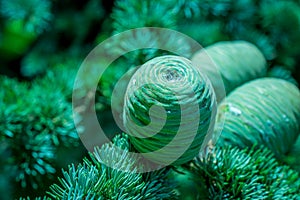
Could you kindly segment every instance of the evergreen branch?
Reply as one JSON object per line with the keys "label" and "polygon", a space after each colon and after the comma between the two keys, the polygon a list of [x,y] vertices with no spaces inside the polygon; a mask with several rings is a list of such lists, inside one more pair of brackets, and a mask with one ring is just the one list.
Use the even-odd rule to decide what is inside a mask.
{"label": "evergreen branch", "polygon": [[[35,121],[29,123],[35,124],[38,128],[38,126],[43,127],[43,131],[44,131],[51,135],[52,143],[57,146],[61,144],[64,146],[78,146],[78,136],[73,122],[71,106],[70,102],[66,102],[65,96],[59,88],[55,89],[58,85],[49,85],[50,81],[47,88],[45,84],[40,84],[42,80],[38,80],[34,82],[27,97],[28,105],[27,106],[31,108],[30,112],[36,117]],[[26,106],[26,103],[24,101],[21,106]]]}
{"label": "evergreen branch", "polygon": [[[165,0],[157,2],[149,0],[142,1],[128,0],[123,1],[117,0],[115,3],[111,16],[113,20],[113,25],[114,32],[118,33],[135,28],[148,27],[158,27],[163,28],[176,29],[179,16],[183,16],[182,12],[189,16],[191,13],[196,12],[192,7],[196,3],[195,1],[175,0]],[[184,41],[178,41],[178,38],[174,38],[170,34],[170,38],[166,38],[162,41],[159,41],[155,32],[150,30],[140,34],[133,34],[130,40],[123,42],[125,43],[123,48],[125,49],[134,44],[147,44],[146,46],[150,45],[155,47],[158,42],[167,42],[182,50],[183,55],[191,56],[190,50],[188,44],[184,43]],[[153,48],[148,49],[144,49],[131,52],[125,55],[128,61],[126,62],[136,66],[138,66],[155,57],[165,55],[165,51],[160,50]]]}
{"label": "evergreen branch", "polygon": [[[64,178],[59,178],[60,185],[56,184],[52,185],[48,194],[55,199],[66,199],[64,198],[75,199],[80,198],[91,199],[95,198],[100,199],[152,199],[157,198],[161,199],[176,198],[176,193],[167,179],[168,174],[168,170],[164,169],[157,172],[151,172],[144,174],[136,173],[135,162],[135,158],[130,156],[128,152],[130,145],[128,142],[127,136],[117,136],[114,140],[119,147],[125,149],[121,153],[112,143],[104,144],[101,148],[97,147],[92,155],[90,153],[91,159],[84,159],[84,162],[76,167],[74,165],[70,166],[68,172],[63,171]],[[107,166],[103,163],[109,163],[112,167]]]}
{"label": "evergreen branch", "polygon": [[300,187],[299,174],[296,172],[285,166],[281,166],[276,160],[272,152],[264,148],[257,150],[258,148],[247,149],[241,150],[236,147],[229,146],[224,148],[217,147],[203,159],[197,158],[197,159],[192,166],[192,170],[198,178],[200,178],[205,184],[209,193],[209,199],[296,199],[300,197],[298,192]]}
{"label": "evergreen branch", "polygon": [[7,144],[6,147],[9,152],[11,152],[11,157],[5,161],[5,164],[12,167],[10,173],[15,175],[15,181],[19,183],[23,187],[33,187],[35,190],[43,185],[43,176],[51,177],[55,170],[53,163],[56,151],[58,145],[75,147],[74,146],[78,145],[78,137],[74,127],[70,105],[65,101],[64,96],[59,90],[57,91],[50,87],[43,87],[36,82],[31,85],[19,82],[13,79],[5,77],[0,77],[0,82],[1,88],[4,88],[6,93],[0,92],[1,105],[0,114],[0,124],[1,142]]}
{"label": "evergreen branch", "polygon": [[143,1],[127,0],[123,1],[117,0],[115,4],[112,14],[113,21],[113,26],[116,32],[120,32],[131,29],[135,28],[144,27],[155,27],[174,28],[176,25],[176,13],[172,12],[172,8],[176,5],[176,1],[172,2],[165,0],[157,2],[152,1],[148,0]]}
{"label": "evergreen branch", "polygon": [[[287,1],[283,0],[278,1],[272,0],[257,1],[253,0],[241,1],[234,1],[230,0],[224,1],[218,1],[206,0],[197,5],[200,14],[192,16],[188,21],[182,17],[178,24],[184,24],[192,22],[215,24],[213,23],[220,23],[224,34],[229,40],[237,39],[252,42],[258,46],[268,60],[275,61],[275,64],[286,66],[288,70],[292,70],[296,67],[295,62],[295,58],[299,53],[299,48],[300,36],[299,32],[300,16],[300,3],[296,0]],[[194,30],[191,30],[187,33],[192,36],[197,36],[198,31],[202,32],[200,28],[195,27]],[[200,42],[205,39],[201,38],[195,37]]]}

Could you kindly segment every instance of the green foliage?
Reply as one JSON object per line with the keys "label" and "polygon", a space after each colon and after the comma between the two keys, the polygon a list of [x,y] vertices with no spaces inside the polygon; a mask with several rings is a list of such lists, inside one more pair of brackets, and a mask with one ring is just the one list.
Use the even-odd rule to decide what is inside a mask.
{"label": "green foliage", "polygon": [[38,87],[40,88],[42,92],[43,88],[45,88],[49,90],[49,92],[55,91],[57,93],[61,93],[62,97],[60,98],[64,98],[69,104],[72,100],[72,95],[74,82],[79,68],[80,63],[79,59],[72,59],[68,60],[68,58],[63,59],[59,58],[57,59],[60,60],[56,62],[53,67],[47,70],[44,75],[40,78],[38,78],[34,81],[36,86],[34,87]]}
{"label": "green foliage", "polygon": [[[71,165],[68,170],[63,172],[64,178],[59,178],[60,184],[52,185],[48,194],[53,198],[58,199],[76,199],[80,198],[91,199],[175,199],[180,194],[180,199],[189,199],[190,194],[193,194],[192,199],[227,199],[299,199],[300,182],[299,173],[286,166],[280,165],[271,151],[263,147],[258,148],[254,146],[250,149],[240,149],[231,146],[214,148],[202,158],[199,157],[183,168],[171,172],[167,168],[154,172],[143,174],[134,173],[136,169],[134,166],[135,158],[128,155],[127,151],[132,148],[126,135],[119,135],[114,138],[114,144],[126,151],[117,150],[116,146],[112,146],[112,143],[106,144],[100,148],[96,148],[90,159],[84,159],[83,163],[77,166]],[[108,167],[103,164],[103,161],[113,164],[114,168]]]}
{"label": "green foliage", "polygon": [[[136,158],[127,153],[131,147],[126,136],[122,137],[116,135],[115,142],[116,147],[111,143],[104,144],[102,147],[96,147],[94,152],[90,154],[91,159],[84,159],[84,162],[76,167],[73,165],[69,166],[68,172],[63,171],[64,178],[59,179],[61,185],[55,184],[50,187],[49,195],[56,199],[79,199],[83,198],[88,199],[166,199],[175,198],[176,194],[171,183],[170,183],[167,178],[169,171],[165,169],[158,171],[144,174],[136,173],[137,169],[135,165]],[[109,162],[110,166],[104,164]],[[123,151],[117,149],[119,148],[123,149]]]}
{"label": "green foliage", "polygon": [[178,21],[184,19],[188,20],[195,16],[200,16],[200,5],[199,1],[195,0],[169,0],[153,1],[147,0],[143,1],[127,0],[124,1],[120,0],[116,0],[115,3],[112,14],[113,22],[113,27],[116,32],[120,32],[131,29],[135,28],[144,27],[161,27],[165,28],[176,29],[178,25]]}
{"label": "green foliage", "polygon": [[[84,50],[85,46],[92,47],[89,45],[93,44],[94,36],[90,34],[97,34],[101,29],[102,24],[101,23],[105,15],[105,11],[102,4],[103,1],[99,0],[91,0],[87,1],[84,1],[78,4],[74,4],[74,2],[70,1],[60,1],[56,2],[55,17],[53,22],[52,31],[47,34],[48,38],[46,38],[52,42],[56,43],[60,50],[68,50],[73,51],[79,48],[79,50],[85,54]],[[108,27],[103,27],[104,30]]]}
{"label": "green foliage", "polygon": [[[11,1],[1,0],[4,5],[2,13],[10,13],[3,15],[8,16],[0,20],[4,27],[0,32],[3,36],[0,41],[0,52],[6,68],[9,68],[9,62],[18,59],[16,64],[20,66],[21,75],[27,78],[34,78],[39,75],[43,75],[49,67],[56,65],[59,58],[64,56],[71,60],[77,61],[89,52],[95,36],[91,35],[91,31],[99,31],[101,28],[101,22],[105,13],[102,6],[101,1],[93,0],[84,3],[83,8],[78,9],[76,5],[66,1],[61,4],[59,1],[51,2],[47,0],[39,1],[31,0],[27,1],[15,0]],[[85,28],[77,28],[83,26]],[[24,15],[26,17],[20,17]]]}
{"label": "green foliage", "polygon": [[[34,82],[28,93],[28,97],[30,111],[34,113],[33,115],[37,117],[36,121],[34,124],[38,127],[42,127],[42,130],[46,132],[51,135],[52,140],[55,145],[61,144],[65,146],[71,145],[72,146],[77,143],[78,137],[74,127],[72,115],[71,105],[65,100],[67,96],[63,93],[63,89],[60,90],[59,85],[51,84],[51,81],[48,82],[48,87],[44,84],[38,80]],[[22,106],[26,106],[23,100]],[[43,78],[41,81],[45,81]],[[57,79],[55,78],[53,81]]]}
{"label": "green foliage", "polygon": [[16,181],[21,183],[22,187],[26,187],[29,183],[35,188],[37,188],[37,182],[41,180],[35,180],[40,179],[39,174],[54,173],[55,171],[49,162],[54,158],[53,146],[50,141],[50,137],[43,137],[40,133],[43,128],[41,124],[37,124],[31,123],[37,121],[37,114],[32,109],[33,105],[28,108],[29,104],[22,104],[27,94],[25,85],[19,86],[17,85],[22,85],[15,80],[3,77],[1,77],[1,86],[5,88],[11,87],[10,94],[3,94],[1,91],[2,103],[0,112],[1,118],[0,116],[1,124],[0,122],[1,142],[5,144],[6,150],[10,152],[11,156],[10,158],[6,160],[5,164],[13,168],[9,171],[15,176]]}
{"label": "green foliage", "polygon": [[45,31],[49,27],[51,19],[52,19],[51,6],[51,1],[45,0],[29,0],[25,1],[21,0],[1,0],[0,3],[0,13],[4,16],[12,20],[20,20],[24,21],[24,26],[26,31],[33,32],[39,34]]}
{"label": "green foliage", "polygon": [[[194,33],[191,31],[186,33],[192,36],[197,34],[198,30],[211,29],[206,32],[213,32],[214,27],[205,27],[205,23],[221,23],[221,29],[223,34],[230,40],[237,39],[242,40],[246,40],[253,43],[259,47],[269,61],[270,60],[275,61],[275,64],[283,65],[290,70],[295,66],[295,56],[299,54],[300,26],[300,6],[299,1],[293,0],[286,1],[284,0],[277,1],[273,0],[268,0],[258,1],[254,0],[236,1],[232,0],[224,1],[204,1],[198,4],[199,15],[193,15],[192,20],[200,24],[200,27],[194,29]],[[199,42],[205,41],[205,39],[199,37]],[[187,23],[187,20],[183,20],[181,23]],[[184,28],[178,31],[185,31]],[[214,42],[218,41],[217,37]]]}
{"label": "green foliage", "polygon": [[5,144],[6,151],[10,152],[10,158],[5,160],[5,165],[11,169],[10,172],[15,181],[23,187],[36,189],[43,186],[43,178],[52,174],[56,171],[53,164],[57,146],[73,147],[78,145],[78,137],[73,124],[71,108],[70,104],[66,102],[64,94],[59,89],[55,90],[54,88],[43,85],[37,80],[30,85],[16,80],[1,76],[0,81],[1,87],[5,90],[1,90],[0,97],[1,101],[0,118],[0,123],[1,143]]}
{"label": "green foliage", "polygon": [[[127,0],[125,1],[116,1],[111,16],[113,20],[112,28],[114,33],[117,33],[136,28],[147,27],[154,27],[167,28],[176,30],[178,23],[178,17],[190,16],[192,13],[196,12],[193,7],[196,1],[175,0],[152,1],[148,0],[144,1]],[[135,44],[145,44],[149,46],[157,47],[157,44],[168,41],[168,43],[173,45],[179,49],[183,48],[184,55],[190,56],[188,51],[190,50],[188,44],[178,40],[178,38],[170,37],[162,41],[158,41],[160,36],[154,31],[148,30],[140,34],[133,34],[131,38],[127,41],[123,41],[123,48],[126,49]],[[127,62],[135,66],[138,66],[157,56],[166,55],[165,51],[154,48],[148,48],[150,49],[137,50],[126,54]]]}
{"label": "green foliage", "polygon": [[262,19],[262,26],[264,30],[268,31],[269,37],[271,41],[275,42],[276,49],[278,53],[278,56],[285,56],[298,54],[299,50],[300,36],[299,37],[300,27],[300,6],[299,2],[295,1],[284,1],[272,1],[272,4],[268,1],[263,1],[260,6],[259,14],[261,15]]}
{"label": "green foliage", "polygon": [[[101,29],[99,21],[104,16],[101,1],[95,0],[84,4],[84,9],[80,10],[71,2],[63,2],[62,9],[59,2],[41,1],[21,1],[15,0],[11,1],[1,0],[1,38],[0,42],[1,60],[1,73],[13,71],[12,75],[15,77],[20,66],[20,76],[28,78],[28,83],[16,81],[9,78],[1,77],[0,106],[0,122],[1,143],[4,147],[3,151],[10,157],[2,161],[5,168],[1,174],[7,181],[7,188],[11,188],[14,196],[32,194],[32,190],[36,194],[42,193],[49,184],[54,176],[58,175],[57,169],[61,168],[64,163],[76,160],[71,156],[78,157],[83,148],[78,147],[79,141],[73,122],[71,106],[73,84],[78,68],[83,56],[90,48],[86,41],[91,39],[90,30],[95,29],[95,24],[99,26],[97,30]],[[97,9],[97,12],[90,13],[91,9]],[[61,158],[68,152],[67,158]],[[86,27],[81,28],[82,24]]]}
{"label": "green foliage", "polygon": [[0,100],[1,110],[4,110],[4,106],[7,104],[11,104],[13,103],[22,101],[22,99],[18,99],[17,97],[24,95],[25,91],[28,87],[28,84],[24,83],[25,84],[19,84],[19,81],[18,83],[17,79],[10,78],[1,75],[0,78],[1,89],[0,96]]}
{"label": "green foliage", "polygon": [[196,174],[195,176],[199,183],[205,184],[209,194],[209,199],[289,199],[299,199],[299,195],[300,181],[298,173],[285,166],[281,166],[276,160],[272,152],[262,147],[256,150],[258,148],[247,149],[241,150],[235,147],[229,147],[222,148],[218,147],[213,150],[203,158],[197,158],[197,159],[192,166],[192,171]]}
{"label": "green foliage", "polygon": [[142,1],[128,0],[123,1],[116,1],[115,4],[114,9],[112,13],[112,17],[114,21],[113,26],[116,32],[120,32],[131,29],[135,28],[144,27],[155,27],[174,28],[176,24],[176,14],[174,8],[177,4],[171,4],[177,2],[175,1],[165,0],[157,2],[148,0]]}

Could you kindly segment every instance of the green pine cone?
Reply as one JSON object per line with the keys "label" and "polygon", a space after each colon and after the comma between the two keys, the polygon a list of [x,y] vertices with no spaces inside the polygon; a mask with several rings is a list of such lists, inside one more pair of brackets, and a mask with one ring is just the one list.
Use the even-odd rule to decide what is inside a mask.
{"label": "green pine cone", "polygon": [[205,48],[196,53],[192,58],[193,64],[199,67],[203,73],[207,75],[212,83],[216,94],[217,100],[219,102],[225,97],[224,88],[227,94],[237,87],[248,81],[261,77],[265,76],[267,70],[266,61],[263,55],[257,47],[250,43],[245,41],[224,41],[216,43]]}
{"label": "green pine cone", "polygon": [[281,158],[282,156],[290,151],[300,132],[300,93],[298,88],[293,84],[284,80],[275,78],[262,78],[250,82],[236,89],[219,105],[216,126],[216,131],[222,131],[219,140],[221,145],[231,144],[242,148],[251,146],[256,143],[266,146],[275,153],[278,158]]}
{"label": "green pine cone", "polygon": [[138,69],[131,79],[126,92],[124,105],[123,120],[126,131],[130,136],[130,140],[134,147],[148,159],[159,164],[171,164],[175,165],[185,163],[193,159],[199,152],[203,144],[207,143],[212,133],[212,124],[214,124],[216,110],[215,98],[212,87],[208,79],[192,66],[191,61],[185,58],[177,56],[161,56],[153,59],[147,62]]}

